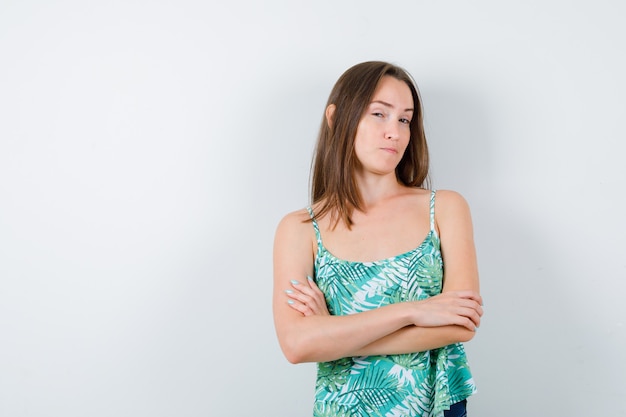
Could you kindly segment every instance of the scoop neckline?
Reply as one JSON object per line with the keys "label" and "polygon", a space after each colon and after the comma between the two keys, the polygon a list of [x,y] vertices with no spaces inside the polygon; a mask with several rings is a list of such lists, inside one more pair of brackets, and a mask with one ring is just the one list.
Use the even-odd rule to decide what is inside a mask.
{"label": "scoop neckline", "polygon": [[321,235],[318,241],[319,249],[318,254],[320,252],[324,252],[330,256],[333,259],[342,263],[351,264],[370,265],[383,264],[388,263],[393,261],[407,256],[422,249],[422,247],[426,245],[431,238],[436,235],[432,229],[431,229],[424,238],[418,246],[405,252],[385,258],[377,260],[371,261],[353,261],[337,257],[330,251],[326,247],[321,239]]}

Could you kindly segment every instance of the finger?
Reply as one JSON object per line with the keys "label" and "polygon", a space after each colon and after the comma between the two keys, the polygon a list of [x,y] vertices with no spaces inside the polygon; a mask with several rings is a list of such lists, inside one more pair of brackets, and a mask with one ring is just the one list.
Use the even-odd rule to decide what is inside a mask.
{"label": "finger", "polygon": [[477,304],[471,307],[472,308],[476,311],[477,315],[480,317],[483,315],[484,311],[482,305],[481,305],[477,303]]}
{"label": "finger", "polygon": [[303,304],[307,304],[311,302],[312,298],[311,297],[304,294],[300,291],[298,290],[294,290],[286,289],[285,293],[289,299],[296,301],[297,301]]}
{"label": "finger", "polygon": [[312,296],[312,292],[311,288],[297,280],[291,280],[292,289],[288,289],[284,291],[291,297],[299,299],[299,295],[307,295],[310,297]]}
{"label": "finger", "polygon": [[311,316],[315,314],[315,312],[310,308],[306,305],[297,301],[291,299],[289,300],[288,301],[288,305],[293,309],[297,311],[305,316]]}
{"label": "finger", "polygon": [[479,305],[483,305],[483,300],[481,295],[474,291],[470,291],[472,290],[465,292],[466,293],[461,296],[464,298],[470,299],[476,301]]}
{"label": "finger", "polygon": [[464,306],[462,307],[469,308],[475,310],[478,315],[481,316],[483,315],[483,307],[476,301],[472,299],[461,299],[459,305]]}
{"label": "finger", "polygon": [[470,318],[459,315],[457,315],[451,320],[452,324],[458,325],[465,328],[466,328],[471,331],[476,331],[477,325]]}
{"label": "finger", "polygon": [[288,306],[294,310],[302,314],[304,314],[302,306],[302,304],[298,302],[291,299],[290,298],[287,302]]}
{"label": "finger", "polygon": [[310,281],[307,279],[305,283],[301,282],[297,280],[291,280],[292,287],[303,293],[308,295],[312,295],[314,293],[309,283]]}
{"label": "finger", "polygon": [[314,299],[317,304],[325,304],[325,299],[324,295],[315,284],[311,279],[307,279],[308,285],[301,283],[297,281],[293,280],[292,283],[293,288],[297,290],[302,294],[311,298]]}
{"label": "finger", "polygon": [[460,300],[459,304],[451,309],[456,314],[470,318],[473,322],[478,322],[483,312],[482,308],[479,304],[472,300]]}
{"label": "finger", "polygon": [[456,297],[464,299],[470,299],[475,301],[480,304],[482,304],[482,298],[479,293],[473,290],[460,290],[458,291],[450,291],[440,294],[441,295],[446,295],[454,297]]}
{"label": "finger", "polygon": [[297,290],[300,291],[304,288],[305,288],[301,282],[297,280],[291,280],[290,282],[292,287]]}
{"label": "finger", "polygon": [[288,297],[301,303],[309,310],[302,310],[301,312],[306,315],[329,315],[328,309],[325,296],[321,290],[317,286],[313,279],[309,275],[307,278],[306,283],[295,280],[291,280],[291,289],[285,290]]}
{"label": "finger", "polygon": [[476,331],[477,326],[476,325],[472,320],[466,318],[463,322],[463,326],[467,328],[468,330],[472,331]]}
{"label": "finger", "polygon": [[304,294],[300,292],[296,292],[292,290],[285,290],[286,295],[291,301],[298,302],[292,305],[300,307],[300,305],[309,310],[306,311],[302,309],[298,310],[306,315],[321,314],[325,314],[325,302],[317,300],[314,298]]}
{"label": "finger", "polygon": [[317,292],[319,291],[321,294],[321,291],[314,280],[311,276],[307,276],[307,281],[312,289]]}
{"label": "finger", "polygon": [[475,310],[472,309],[468,309],[462,313],[462,315],[470,319],[474,325],[475,327],[479,327],[481,319],[480,316]]}
{"label": "finger", "polygon": [[475,297],[472,298],[480,305],[483,306],[484,304],[482,296],[478,294],[477,293]]}

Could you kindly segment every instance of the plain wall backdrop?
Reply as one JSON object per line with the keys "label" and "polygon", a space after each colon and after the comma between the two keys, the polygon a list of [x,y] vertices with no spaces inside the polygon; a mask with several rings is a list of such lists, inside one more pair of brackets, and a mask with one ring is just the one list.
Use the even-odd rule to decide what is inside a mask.
{"label": "plain wall backdrop", "polygon": [[470,400],[471,416],[554,416],[626,415],[623,394],[626,388],[626,302],[625,142],[626,86],[626,6],[621,1],[327,1],[150,1],[4,0],[0,4],[0,417],[310,416],[316,375],[314,364],[291,365],[281,356],[271,317],[272,249],[274,230],[281,216],[308,204],[309,167],[316,135],[330,88],[345,69],[364,60],[388,60],[409,69],[422,91],[435,187],[458,190],[472,206],[486,314],[478,334],[466,347],[480,393]]}

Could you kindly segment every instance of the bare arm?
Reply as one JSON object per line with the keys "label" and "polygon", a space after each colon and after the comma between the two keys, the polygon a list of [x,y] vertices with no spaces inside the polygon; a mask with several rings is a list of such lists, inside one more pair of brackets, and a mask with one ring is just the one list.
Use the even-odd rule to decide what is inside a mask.
{"label": "bare arm", "polygon": [[[436,224],[438,228],[441,244],[441,249],[444,262],[444,275],[443,294],[463,290],[470,290],[479,293],[479,280],[470,210],[464,198],[456,192],[448,191],[438,191],[436,199]],[[474,338],[475,332],[465,327],[454,325],[431,328],[409,326],[404,328],[372,343],[355,352],[360,355],[407,353],[436,348],[459,342],[466,342]],[[482,306],[482,298],[478,297],[479,302]],[[482,307],[479,311],[482,317]],[[477,321],[476,328],[481,323]]]}
{"label": "bare arm", "polygon": [[[428,327],[455,325],[473,327],[479,316],[477,310],[479,302],[472,291],[460,291],[418,302],[410,302],[394,304],[366,312],[345,316],[331,316],[327,314],[307,314],[305,310],[314,304],[308,297],[312,297],[313,286],[302,277],[312,275],[315,244],[311,224],[302,222],[307,216],[305,211],[286,216],[277,228],[274,250],[274,297],[273,305],[275,325],[280,345],[287,359],[292,363],[318,361],[326,361],[354,355],[362,349],[375,342],[379,344],[388,336],[410,325],[417,325]],[[295,291],[290,295],[293,304],[288,304],[285,290]],[[291,280],[298,280],[299,284],[293,284]]]}
{"label": "bare arm", "polygon": [[463,197],[454,191],[437,191],[436,223],[439,229],[441,244],[441,249],[444,262],[444,279],[443,292],[468,289],[479,292],[479,279],[473,233],[473,228],[469,206]]}
{"label": "bare arm", "polygon": [[[450,303],[439,305],[449,309],[464,318],[464,322],[447,323],[434,327],[409,325],[386,334],[362,346],[354,346],[356,349],[344,351],[344,356],[362,356],[366,355],[407,353],[428,350],[459,342],[465,342],[472,339],[483,312],[480,306],[473,306],[475,313],[461,311],[467,307],[451,303],[461,294],[482,305],[482,300],[478,294],[478,275],[470,212],[466,202],[459,194],[448,191],[439,191],[437,195],[437,221],[445,267],[443,293],[439,296],[430,298],[418,303],[426,304],[450,297]],[[290,306],[306,316],[324,316],[328,315],[321,292],[317,288],[314,283],[294,288],[294,294],[288,294],[295,302]]]}
{"label": "bare arm", "polygon": [[[336,316],[324,315],[306,316],[289,305],[284,291],[291,288],[296,290],[305,286],[309,288],[305,277],[313,274],[313,265],[315,241],[312,235],[313,229],[310,223],[302,223],[307,216],[305,212],[291,213],[282,220],[277,229],[274,247],[274,287],[273,302],[274,320],[279,342],[286,357],[291,363],[334,360],[348,355],[352,352],[386,335],[411,324],[409,310],[404,306],[399,304],[374,311],[348,316]],[[293,285],[292,280],[296,280],[301,283]]]}
{"label": "bare arm", "polygon": [[384,355],[410,353],[424,351],[438,348],[459,342],[465,342],[471,340],[475,332],[460,326],[420,327],[411,325],[399,330],[355,351],[352,356]]}
{"label": "bare arm", "polygon": [[[459,325],[442,325],[431,327],[411,325],[402,328],[353,351],[348,352],[347,356],[358,356],[381,355],[409,353],[433,349],[459,342],[466,342],[472,339],[475,333],[474,327],[481,321],[482,309],[479,305],[482,301],[478,294],[471,291],[459,291],[457,292],[450,292],[418,302],[423,308],[426,303],[449,298],[448,303],[438,303],[437,309],[442,308],[448,309],[465,308],[461,304],[453,304],[460,296],[469,298],[475,306],[474,314],[468,313],[461,313],[473,317],[467,327]],[[287,296],[296,301],[291,307],[301,312],[306,316],[328,316],[329,314],[324,304],[324,296],[317,288],[314,282],[309,282],[310,291],[301,284],[294,288],[293,293]]]}

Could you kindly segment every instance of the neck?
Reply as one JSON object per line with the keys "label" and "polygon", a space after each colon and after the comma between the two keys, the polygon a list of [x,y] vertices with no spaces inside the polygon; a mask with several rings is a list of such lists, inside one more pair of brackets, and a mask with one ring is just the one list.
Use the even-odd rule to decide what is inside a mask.
{"label": "neck", "polygon": [[365,209],[375,205],[379,202],[392,196],[396,195],[404,189],[404,186],[398,182],[394,172],[388,175],[371,175],[365,176],[361,175],[357,175],[356,179]]}

